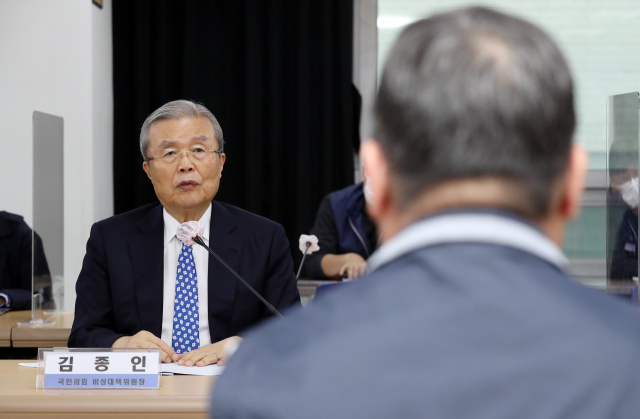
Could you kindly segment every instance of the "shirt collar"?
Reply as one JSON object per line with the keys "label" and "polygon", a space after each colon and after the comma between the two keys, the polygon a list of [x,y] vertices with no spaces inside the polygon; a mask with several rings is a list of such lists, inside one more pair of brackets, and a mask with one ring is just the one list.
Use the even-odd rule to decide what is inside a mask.
{"label": "shirt collar", "polygon": [[[166,246],[176,235],[177,230],[181,223],[180,223],[173,217],[163,208],[164,232],[164,245]],[[211,219],[212,205],[210,204],[206,211],[201,217],[199,221],[204,224],[204,229],[203,234],[205,242],[208,243],[209,239],[210,231],[210,223]]]}
{"label": "shirt collar", "polygon": [[569,262],[558,247],[538,229],[529,223],[514,216],[495,212],[483,212],[477,213],[464,212],[460,213],[444,213],[423,219],[409,226],[399,233],[376,251],[367,262],[369,271],[373,270],[419,248],[446,243],[483,243],[500,245],[515,248],[532,254],[555,265],[565,272],[569,270]]}

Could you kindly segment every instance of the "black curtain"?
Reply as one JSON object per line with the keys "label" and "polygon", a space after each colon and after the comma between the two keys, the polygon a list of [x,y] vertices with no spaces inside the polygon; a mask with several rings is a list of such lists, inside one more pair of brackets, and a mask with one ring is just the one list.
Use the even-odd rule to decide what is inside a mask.
{"label": "black curtain", "polygon": [[319,203],[324,195],[353,183],[353,154],[358,145],[359,98],[352,85],[352,42],[353,0],[275,0],[215,1],[211,0],[155,1],[116,0],[113,5],[114,101],[114,198],[116,214],[156,200],[152,185],[142,170],[142,158],[139,151],[139,130],[145,118],[162,104],[175,99],[191,99],[204,104],[215,114],[223,128],[227,158],[217,199],[279,222],[285,227],[296,262],[300,259],[297,249],[298,236],[311,228]]}

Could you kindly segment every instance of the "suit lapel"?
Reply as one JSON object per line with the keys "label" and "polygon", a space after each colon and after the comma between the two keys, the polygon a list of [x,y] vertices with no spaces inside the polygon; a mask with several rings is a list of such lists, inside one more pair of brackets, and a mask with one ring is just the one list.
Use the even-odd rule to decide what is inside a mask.
{"label": "suit lapel", "polygon": [[[228,337],[228,329],[231,323],[235,292],[238,279],[230,272],[213,256],[209,254],[208,271],[208,298],[209,326],[212,343]],[[209,247],[239,274],[242,248],[242,240],[233,233],[236,227],[234,218],[225,207],[213,201],[212,206],[209,241]]]}
{"label": "suit lapel", "polygon": [[162,216],[162,205],[157,205],[144,217],[136,224],[141,233],[129,239],[129,249],[133,266],[136,296],[142,330],[147,330],[159,338],[162,330],[163,300],[164,234],[164,224]]}

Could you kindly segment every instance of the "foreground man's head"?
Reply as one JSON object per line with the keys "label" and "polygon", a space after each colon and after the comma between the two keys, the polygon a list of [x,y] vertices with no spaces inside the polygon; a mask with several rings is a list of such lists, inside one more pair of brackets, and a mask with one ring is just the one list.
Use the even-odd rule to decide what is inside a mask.
{"label": "foreground man's head", "polygon": [[530,418],[636,418],[640,409],[637,391],[640,386],[640,320],[634,307],[572,281],[566,273],[568,262],[557,244],[562,240],[564,223],[578,213],[587,159],[583,150],[571,144],[575,121],[571,76],[563,56],[548,35],[525,21],[486,9],[470,7],[419,21],[405,29],[388,56],[375,106],[376,138],[364,144],[362,153],[372,194],[368,207],[385,242],[368,260],[369,273],[362,279],[317,296],[308,308],[249,332],[213,389],[213,417],[238,418],[450,418],[463,419]]}
{"label": "foreground man's head", "polygon": [[419,21],[403,31],[389,55],[383,74],[375,107],[376,128],[375,140],[364,144],[362,153],[375,197],[370,206],[371,214],[379,223],[384,238],[389,238],[421,214],[463,206],[503,208],[544,224],[545,232],[557,242],[561,242],[563,221],[575,216],[579,208],[582,185],[587,163],[586,152],[571,143],[575,122],[572,80],[568,66],[557,46],[544,32],[527,22],[485,9],[472,8]]}

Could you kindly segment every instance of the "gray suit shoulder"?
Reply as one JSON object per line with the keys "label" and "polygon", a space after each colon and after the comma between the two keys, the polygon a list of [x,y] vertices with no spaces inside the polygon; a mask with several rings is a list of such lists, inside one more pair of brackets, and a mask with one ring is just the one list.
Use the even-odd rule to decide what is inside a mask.
{"label": "gray suit shoulder", "polygon": [[[249,333],[216,385],[212,404],[215,417],[240,418],[253,411],[263,418],[390,417],[479,418],[514,417],[523,412],[531,419],[551,417],[599,419],[603,417],[636,418],[640,405],[636,392],[640,385],[640,318],[631,307],[602,293],[576,284],[549,263],[521,251],[494,246],[467,244],[422,249],[399,258],[355,283],[347,284],[303,310],[293,311],[282,320],[272,321]],[[606,382],[607,392],[599,391]]]}

